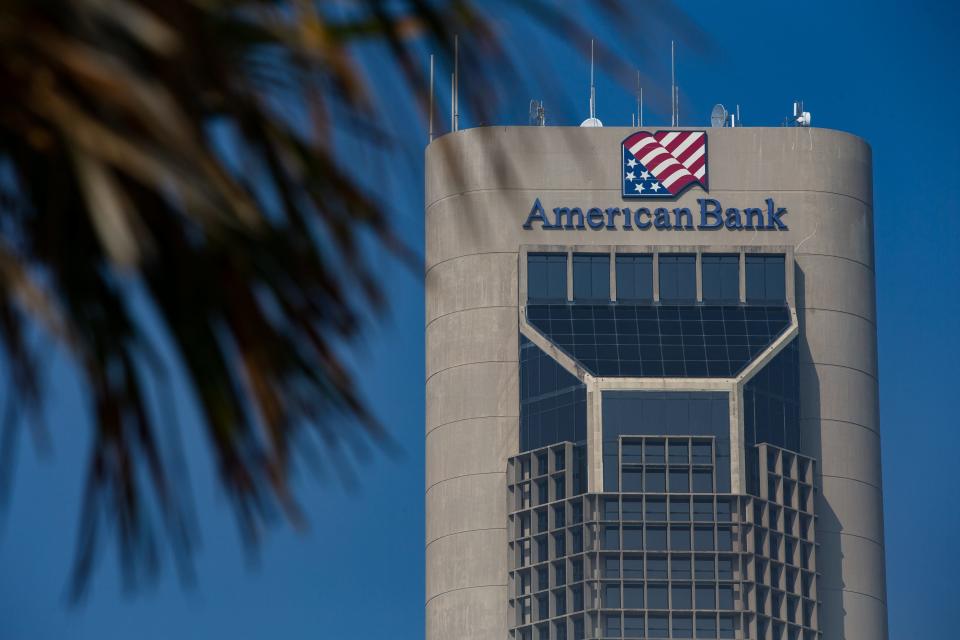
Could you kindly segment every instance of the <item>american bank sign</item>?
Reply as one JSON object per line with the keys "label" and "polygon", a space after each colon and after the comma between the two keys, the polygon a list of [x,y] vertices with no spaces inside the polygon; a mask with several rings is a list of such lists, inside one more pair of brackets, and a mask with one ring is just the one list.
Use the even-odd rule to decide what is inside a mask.
{"label": "american bank sign", "polygon": [[[782,218],[788,211],[784,208],[778,208],[772,198],[765,199],[764,206],[725,208],[717,198],[697,198],[697,208],[652,206],[618,207],[556,207],[548,214],[537,197],[524,224],[523,229],[533,229],[535,224],[545,230],[605,229],[644,230],[652,228],[660,230],[788,230]],[[620,142],[621,195],[624,200],[672,200],[694,185],[708,193],[707,136],[705,131],[636,132]]]}

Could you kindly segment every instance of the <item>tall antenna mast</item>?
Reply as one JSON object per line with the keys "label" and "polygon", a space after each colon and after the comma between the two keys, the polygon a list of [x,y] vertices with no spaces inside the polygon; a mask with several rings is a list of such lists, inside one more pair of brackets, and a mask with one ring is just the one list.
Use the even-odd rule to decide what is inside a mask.
{"label": "tall antenna mast", "polygon": [[591,38],[591,54],[590,79],[589,117],[581,123],[580,127],[603,127],[601,121],[596,118],[595,87],[595,70],[594,47],[595,41]]}
{"label": "tall antenna mast", "polygon": [[671,39],[671,126],[677,126],[677,112],[676,91],[675,68],[675,42]]}
{"label": "tall antenna mast", "polygon": [[459,129],[459,88],[458,84],[459,76],[458,66],[459,62],[458,49],[458,35],[455,35],[454,42],[454,51],[455,55],[454,64],[453,98],[454,110],[454,121],[453,130],[456,131]]}
{"label": "tall antenna mast", "polygon": [[428,143],[433,141],[434,137],[434,54],[430,54],[429,82],[429,134]]}
{"label": "tall antenna mast", "polygon": [[596,119],[595,106],[595,94],[594,71],[594,39],[591,39],[591,64],[590,87],[590,102],[589,109],[590,113],[589,117],[592,119]]}
{"label": "tall antenna mast", "polygon": [[642,126],[642,88],[640,84],[641,78],[639,69],[637,72],[637,92],[636,96],[637,104],[637,113],[636,118],[637,126]]}

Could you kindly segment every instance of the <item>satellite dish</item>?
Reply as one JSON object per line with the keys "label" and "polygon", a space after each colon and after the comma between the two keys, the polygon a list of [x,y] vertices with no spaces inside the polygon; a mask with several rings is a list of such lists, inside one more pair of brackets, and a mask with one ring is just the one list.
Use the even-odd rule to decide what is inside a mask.
{"label": "satellite dish", "polygon": [[592,117],[585,120],[581,123],[580,127],[602,127],[603,125],[599,119],[595,117]]}
{"label": "satellite dish", "polygon": [[722,104],[716,104],[711,111],[711,127],[722,127],[726,126],[728,116],[728,112]]}

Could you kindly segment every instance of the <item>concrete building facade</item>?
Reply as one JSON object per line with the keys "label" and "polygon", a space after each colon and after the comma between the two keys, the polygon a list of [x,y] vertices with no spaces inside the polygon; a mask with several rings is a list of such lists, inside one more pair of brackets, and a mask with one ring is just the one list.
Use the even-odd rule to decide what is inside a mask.
{"label": "concrete building facade", "polygon": [[627,128],[487,127],[449,133],[430,144],[426,152],[426,630],[428,640],[667,637],[764,639],[885,640],[887,636],[877,371],[871,152],[865,141],[846,133],[812,128],[715,128],[704,131],[708,185],[694,184],[674,198],[625,198],[623,142],[635,131]]}

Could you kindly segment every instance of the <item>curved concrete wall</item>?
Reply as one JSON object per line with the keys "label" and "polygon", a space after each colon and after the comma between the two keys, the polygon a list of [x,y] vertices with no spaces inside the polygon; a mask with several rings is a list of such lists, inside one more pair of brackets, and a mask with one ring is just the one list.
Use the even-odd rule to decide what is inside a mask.
{"label": "curved concrete wall", "polygon": [[518,381],[517,358],[518,253],[522,245],[655,245],[794,246],[797,312],[801,323],[801,416],[805,453],[819,459],[818,539],[822,630],[825,640],[886,640],[886,619],[877,376],[871,161],[870,147],[853,135],[821,129],[749,128],[708,130],[710,194],[695,187],[661,206],[698,208],[697,198],[713,197],[727,207],[760,207],[769,196],[787,210],[788,231],[528,230],[521,229],[536,197],[548,213],[555,207],[657,206],[650,203],[626,203],[620,197],[620,141],[632,131],[624,128],[490,127],[447,134],[429,146],[426,155],[426,283],[427,405],[426,444],[427,574],[426,619],[428,640],[507,638],[506,459],[517,452]]}

